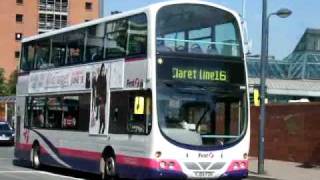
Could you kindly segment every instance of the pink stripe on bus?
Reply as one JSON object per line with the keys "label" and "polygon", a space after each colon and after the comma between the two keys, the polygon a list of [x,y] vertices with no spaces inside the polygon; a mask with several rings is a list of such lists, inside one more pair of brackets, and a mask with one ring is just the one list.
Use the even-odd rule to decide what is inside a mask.
{"label": "pink stripe on bus", "polygon": [[59,154],[61,154],[65,156],[80,158],[94,160],[100,160],[101,156],[101,153],[89,151],[78,150],[66,148],[58,148]]}
{"label": "pink stripe on bus", "polygon": [[119,164],[121,164],[135,166],[150,168],[158,169],[159,167],[159,162],[156,160],[148,158],[139,157],[135,157],[123,155],[117,154],[116,158],[116,162]]}
{"label": "pink stripe on bus", "polygon": [[16,148],[19,150],[28,151],[32,149],[32,144],[28,144],[16,143]]}
{"label": "pink stripe on bus", "polygon": [[[174,170],[177,171],[181,171],[182,169],[178,162],[176,160],[160,159],[162,160],[149,158],[141,157],[136,157],[119,154],[117,154],[116,157],[116,162],[119,164],[131,166],[132,166],[155,169],[159,169],[160,167],[159,165],[161,161],[165,161],[167,163],[165,164],[174,163]],[[101,153],[97,152],[88,151],[71,149],[69,148],[57,148],[60,155],[77,158],[79,158],[91,160],[100,160],[101,156]],[[32,149],[32,144],[27,144],[17,143],[16,147],[20,150],[23,150],[28,151]],[[47,150],[42,146],[41,147],[41,153],[46,154],[48,154]]]}

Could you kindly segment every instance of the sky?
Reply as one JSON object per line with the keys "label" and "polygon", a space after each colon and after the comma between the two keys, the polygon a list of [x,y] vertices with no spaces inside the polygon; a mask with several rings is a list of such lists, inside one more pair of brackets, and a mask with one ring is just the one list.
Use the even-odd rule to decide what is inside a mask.
{"label": "sky", "polygon": [[[283,59],[291,53],[307,28],[313,28],[320,29],[320,0],[268,0],[268,13],[276,12],[280,8],[289,8],[293,13],[290,17],[283,19],[273,15],[270,20],[269,39],[269,55],[273,55],[279,60]],[[246,3],[246,9],[245,18],[247,22],[249,40],[251,45],[251,54],[260,54],[261,50],[261,40],[262,0],[244,0]],[[109,15],[111,11],[125,11],[134,9],[158,2],[164,1],[166,0],[104,0],[104,9],[105,15]],[[223,5],[236,11],[242,14],[242,4],[243,0],[207,0],[207,1]]]}

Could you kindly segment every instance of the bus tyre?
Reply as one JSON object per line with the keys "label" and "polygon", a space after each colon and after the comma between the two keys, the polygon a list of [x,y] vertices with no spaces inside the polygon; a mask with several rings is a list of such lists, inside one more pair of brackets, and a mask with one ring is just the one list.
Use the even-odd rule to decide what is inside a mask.
{"label": "bus tyre", "polygon": [[38,145],[34,145],[31,152],[31,159],[32,167],[35,169],[39,169],[40,167],[40,160],[39,156],[40,152],[40,149]]}
{"label": "bus tyre", "polygon": [[104,162],[99,164],[103,164],[104,167],[102,172],[101,175],[103,180],[110,179],[108,180],[113,179],[117,179],[116,176],[116,168],[115,157],[111,156],[110,156],[103,158],[105,160],[103,160]]}

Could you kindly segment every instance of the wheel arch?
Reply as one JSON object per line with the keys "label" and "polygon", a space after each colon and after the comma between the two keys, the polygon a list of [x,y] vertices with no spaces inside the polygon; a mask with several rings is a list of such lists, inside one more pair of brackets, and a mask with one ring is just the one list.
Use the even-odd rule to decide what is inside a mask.
{"label": "wheel arch", "polygon": [[103,151],[101,157],[104,158],[111,156],[115,158],[116,156],[114,148],[110,146],[106,146]]}

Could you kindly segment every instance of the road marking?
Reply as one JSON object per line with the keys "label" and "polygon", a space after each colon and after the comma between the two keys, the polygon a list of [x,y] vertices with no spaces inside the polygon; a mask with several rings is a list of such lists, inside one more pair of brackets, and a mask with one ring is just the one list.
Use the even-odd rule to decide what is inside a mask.
{"label": "road marking", "polygon": [[11,174],[17,173],[21,174],[19,173],[31,174],[36,173],[44,175],[48,175],[56,177],[71,179],[76,180],[84,180],[84,179],[72,177],[68,176],[60,175],[48,172],[42,171],[36,171],[32,170],[28,171],[17,171],[11,170],[13,171],[7,170],[9,171],[0,171],[0,174],[6,174],[10,173]]}
{"label": "road marking", "polygon": [[7,173],[28,173],[37,172],[35,171],[30,170],[28,171],[16,171],[12,170],[8,170],[6,171],[0,171],[0,174]]}
{"label": "road marking", "polygon": [[72,177],[68,176],[60,175],[48,172],[42,171],[36,171],[41,174],[55,176],[56,177],[67,178],[77,180],[84,180],[84,179]]}

